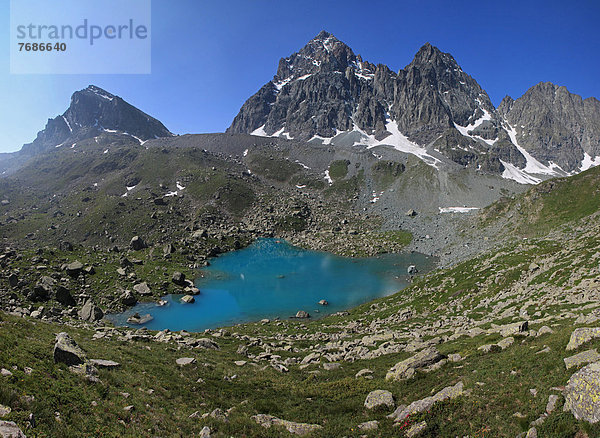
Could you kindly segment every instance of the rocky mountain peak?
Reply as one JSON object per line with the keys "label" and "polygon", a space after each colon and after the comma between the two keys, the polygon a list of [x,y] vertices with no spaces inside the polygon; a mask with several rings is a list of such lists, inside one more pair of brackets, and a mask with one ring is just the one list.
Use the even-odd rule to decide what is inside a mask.
{"label": "rocky mountain peak", "polygon": [[44,130],[40,131],[33,142],[23,146],[23,152],[28,153],[38,153],[71,142],[73,143],[98,136],[103,133],[117,133],[128,135],[141,143],[147,140],[174,135],[159,121],[138,109],[119,97],[95,85],[91,85],[84,89],[77,91],[72,95],[68,109],[61,115],[49,120]]}
{"label": "rocky mountain peak", "polygon": [[288,57],[280,60],[275,80],[275,82],[293,78],[298,78],[310,74],[321,72],[344,72],[347,67],[357,61],[357,57],[349,47],[331,34],[323,30],[315,37],[308,42],[302,49]]}

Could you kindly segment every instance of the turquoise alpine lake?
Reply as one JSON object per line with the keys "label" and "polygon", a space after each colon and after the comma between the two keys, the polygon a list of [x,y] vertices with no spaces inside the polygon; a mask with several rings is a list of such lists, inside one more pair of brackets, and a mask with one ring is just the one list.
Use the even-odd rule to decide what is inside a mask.
{"label": "turquoise alpine lake", "polygon": [[[107,316],[118,326],[146,327],[152,330],[162,329],[195,331],[273,318],[289,318],[301,310],[308,312],[312,317],[318,317],[350,308],[368,301],[397,292],[409,284],[408,267],[414,264],[421,274],[434,268],[436,259],[419,253],[387,254],[369,258],[346,258],[323,252],[304,250],[277,239],[260,239],[246,248],[224,254],[212,260],[210,266],[203,268],[195,284],[202,291],[191,304],[181,302],[182,295],[167,295],[164,299],[167,305],[159,306],[155,303],[141,303],[123,313]],[[143,315],[150,314],[154,319],[140,326],[128,324],[127,318],[136,313]],[[330,303],[326,306],[319,305],[321,299]]]}

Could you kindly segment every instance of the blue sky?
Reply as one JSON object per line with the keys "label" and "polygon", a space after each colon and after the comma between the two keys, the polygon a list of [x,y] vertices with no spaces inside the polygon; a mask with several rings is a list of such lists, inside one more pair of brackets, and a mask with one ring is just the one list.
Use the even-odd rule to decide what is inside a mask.
{"label": "blue sky", "polygon": [[[592,96],[600,98],[600,31],[600,4],[597,0],[545,1],[449,1],[377,0],[369,2],[350,0],[339,1],[317,0],[152,0],[152,73],[148,75],[11,75],[9,57],[9,0],[0,0],[0,37],[5,41],[0,52],[0,95],[2,99],[0,110],[0,152],[15,151],[24,143],[32,141],[48,119],[64,112],[74,91],[95,84],[123,98],[161,121],[174,133],[221,132],[227,128],[245,100],[274,75],[279,59],[298,50],[322,29],[331,32],[370,62],[387,64],[394,70],[400,69],[410,62],[419,47],[428,41],[454,56],[463,69],[475,78],[488,93],[496,106],[507,93],[517,99],[531,86],[541,81],[549,81],[562,85],[585,98]],[[60,0],[47,3],[60,6]]]}

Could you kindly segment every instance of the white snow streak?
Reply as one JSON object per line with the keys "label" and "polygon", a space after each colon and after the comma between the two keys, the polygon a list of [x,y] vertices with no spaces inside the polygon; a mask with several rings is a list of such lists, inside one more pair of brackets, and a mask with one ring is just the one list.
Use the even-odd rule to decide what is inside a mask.
{"label": "white snow streak", "polygon": [[584,152],[584,159],[583,159],[579,170],[582,172],[596,166],[600,165],[600,156],[598,156],[592,159],[592,157],[586,152]]}
{"label": "white snow streak", "polygon": [[466,207],[439,207],[439,212],[442,213],[468,213],[472,211],[480,209],[477,207],[468,207],[464,206]]}
{"label": "white snow streak", "polygon": [[329,170],[325,170],[325,177],[324,177],[327,182],[331,185],[333,184],[333,181],[331,177],[330,178]]}
{"label": "white snow streak", "polygon": [[532,176],[528,174],[524,171],[514,166],[513,164],[500,160],[505,168],[504,172],[502,173],[502,177],[506,179],[510,179],[522,184],[537,184],[543,180]]}

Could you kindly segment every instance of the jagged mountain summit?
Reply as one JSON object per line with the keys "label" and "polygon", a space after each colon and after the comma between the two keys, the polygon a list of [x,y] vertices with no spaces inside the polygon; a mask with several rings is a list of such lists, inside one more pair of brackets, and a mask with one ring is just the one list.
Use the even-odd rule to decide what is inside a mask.
{"label": "jagged mountain summit", "polygon": [[71,146],[77,142],[92,138],[104,133],[115,133],[127,135],[137,140],[141,144],[149,139],[174,136],[161,122],[138,109],[121,98],[93,85],[89,85],[86,89],[75,92],[72,96],[69,108],[61,115],[49,120],[43,130],[39,132],[35,140],[31,143],[24,145],[21,153],[26,154],[34,154],[66,145]]}
{"label": "jagged mountain summit", "polygon": [[348,46],[329,33],[322,31],[298,52],[280,60],[276,76],[246,101],[227,132],[281,137],[327,144],[370,147],[389,145],[400,151],[416,155],[428,164],[438,167],[442,163],[495,173],[522,183],[536,183],[548,177],[572,174],[600,163],[600,102],[593,98],[584,100],[561,87],[550,84],[539,84],[515,101],[507,97],[496,110],[485,90],[470,76],[464,72],[452,56],[427,43],[417,53],[411,63],[396,73],[383,64],[375,65],[365,61]]}

